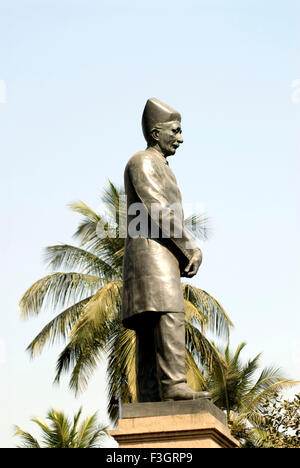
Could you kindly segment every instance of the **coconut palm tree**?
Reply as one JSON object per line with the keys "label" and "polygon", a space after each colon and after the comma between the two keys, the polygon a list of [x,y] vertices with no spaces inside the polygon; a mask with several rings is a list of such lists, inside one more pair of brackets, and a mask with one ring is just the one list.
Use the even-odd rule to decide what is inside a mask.
{"label": "coconut palm tree", "polygon": [[[114,420],[117,416],[116,400],[129,401],[136,401],[135,376],[135,332],[123,328],[120,318],[122,283],[122,266],[125,238],[119,234],[124,229],[125,207],[123,201],[124,192],[109,182],[109,186],[104,192],[102,199],[105,206],[105,214],[98,214],[81,201],[71,205],[71,209],[83,217],[74,236],[79,242],[79,246],[61,244],[46,248],[46,261],[54,272],[39,280],[26,291],[20,302],[21,316],[27,318],[39,314],[45,307],[59,313],[49,322],[27,347],[32,358],[42,352],[46,343],[53,343],[61,339],[69,340],[60,355],[57,364],[56,382],[58,382],[62,373],[71,370],[70,387],[77,393],[85,388],[91,375],[97,367],[100,359],[108,358],[108,378],[109,414]],[[214,348],[205,336],[207,330],[213,331],[216,335],[228,338],[231,321],[218,301],[205,291],[188,284],[182,283],[186,307],[186,332],[188,377],[192,386],[204,389],[204,379],[200,385],[199,369],[193,357],[200,354],[202,361],[208,365],[218,358]],[[204,239],[208,236],[206,217],[199,215],[194,215],[185,220],[186,228],[196,237]],[[99,236],[99,226],[103,232]],[[197,379],[193,378],[196,372]]]}
{"label": "coconut palm tree", "polygon": [[[228,424],[233,435],[238,438],[244,447],[254,447],[259,446],[259,441],[264,439],[265,405],[268,398],[272,398],[275,393],[297,384],[295,381],[289,380],[284,377],[279,369],[272,367],[264,368],[259,372],[259,362],[261,353],[243,365],[240,355],[246,344],[242,342],[232,354],[228,344],[224,351],[216,348],[220,358],[214,362],[214,366],[209,368],[206,374],[206,381],[207,387],[212,395],[212,401],[220,408],[226,412]],[[257,379],[254,378],[257,373],[259,374]]]}
{"label": "coconut palm tree", "polygon": [[108,434],[107,427],[100,427],[97,423],[97,417],[96,413],[92,416],[85,418],[79,425],[79,421],[82,413],[82,407],[80,409],[71,422],[63,412],[50,409],[48,412],[45,420],[41,418],[35,418],[31,420],[38,425],[42,432],[42,440],[40,442],[29,433],[24,431],[19,427],[15,425],[15,435],[21,437],[22,443],[18,448],[100,448],[103,440]]}

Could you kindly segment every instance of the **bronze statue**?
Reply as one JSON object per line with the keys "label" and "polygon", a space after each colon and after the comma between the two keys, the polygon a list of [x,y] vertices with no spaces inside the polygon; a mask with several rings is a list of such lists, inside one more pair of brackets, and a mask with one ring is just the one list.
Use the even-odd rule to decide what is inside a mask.
{"label": "bronze statue", "polygon": [[[136,365],[138,402],[197,399],[210,397],[207,392],[195,392],[188,387],[185,372],[185,310],[180,276],[193,277],[197,272],[202,260],[202,255],[200,250],[184,228],[181,194],[175,177],[167,162],[167,157],[174,155],[182,140],[180,113],[153,97],[147,101],[143,114],[142,121],[143,134],[147,142],[147,149],[134,154],[128,162],[124,175],[128,209],[127,224],[127,233],[123,269],[123,298],[122,317],[124,326],[136,330]],[[143,224],[136,221],[147,220]]]}

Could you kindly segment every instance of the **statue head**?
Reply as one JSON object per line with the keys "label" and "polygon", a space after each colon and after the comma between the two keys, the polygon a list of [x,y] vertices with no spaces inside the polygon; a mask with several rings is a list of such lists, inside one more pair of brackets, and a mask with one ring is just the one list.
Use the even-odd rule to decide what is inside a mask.
{"label": "statue head", "polygon": [[181,134],[181,117],[179,113],[169,106],[155,98],[152,98],[147,101],[142,118],[142,127],[144,136],[149,146],[158,146],[165,156],[173,155],[178,147],[183,141]]}

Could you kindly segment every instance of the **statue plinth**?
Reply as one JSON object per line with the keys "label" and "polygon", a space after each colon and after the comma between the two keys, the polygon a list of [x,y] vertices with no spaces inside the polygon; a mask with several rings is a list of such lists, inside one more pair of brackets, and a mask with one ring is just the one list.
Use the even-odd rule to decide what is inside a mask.
{"label": "statue plinth", "polygon": [[122,417],[119,421],[119,426],[118,430],[109,432],[116,440],[119,444],[119,448],[235,448],[239,447],[238,442],[231,435],[226,423],[226,415],[207,399],[200,400],[174,401],[147,403],[124,404]]}

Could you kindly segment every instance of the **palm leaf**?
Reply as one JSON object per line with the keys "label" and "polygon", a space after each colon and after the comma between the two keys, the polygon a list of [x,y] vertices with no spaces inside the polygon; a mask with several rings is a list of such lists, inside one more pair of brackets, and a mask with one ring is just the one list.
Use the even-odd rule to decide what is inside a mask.
{"label": "palm leaf", "polygon": [[[238,345],[236,350],[233,356],[231,358],[230,354],[229,343],[227,346],[225,352],[226,361],[235,369],[239,367],[240,367],[239,364],[240,355],[243,349],[245,348],[246,344],[247,343],[243,342]],[[256,362],[259,357],[258,355],[253,361],[255,361]]]}
{"label": "palm leaf", "polygon": [[278,381],[286,380],[282,374],[282,371],[278,368],[276,368],[272,366],[263,369],[257,380],[253,386],[249,389],[248,394],[248,398],[252,398],[269,387],[269,386]]}
{"label": "palm leaf", "polygon": [[261,353],[254,358],[253,359],[248,361],[248,362],[242,369],[238,369],[237,372],[239,372],[239,381],[237,386],[237,390],[241,396],[240,399],[241,404],[243,405],[245,395],[247,395],[249,391],[253,384],[252,379],[259,366],[259,360],[261,356]]}
{"label": "palm leaf", "polygon": [[[81,348],[80,353],[76,358],[72,372],[69,384],[69,388],[75,392],[75,396],[82,392],[87,388],[88,382],[90,378],[93,374],[97,368],[101,359],[105,357],[104,348],[103,350],[104,345],[103,342],[99,341],[96,338],[92,344],[85,343]],[[56,374],[59,375],[59,372]],[[61,360],[62,354],[60,358]]]}
{"label": "palm leaf", "polygon": [[184,222],[185,228],[193,238],[201,240],[207,240],[210,236],[211,232],[211,228],[209,224],[209,218],[204,214],[192,214],[192,215],[186,218],[185,218]]}
{"label": "palm leaf", "polygon": [[87,250],[66,244],[62,244],[60,245],[50,246],[45,249],[45,260],[49,267],[56,271],[59,268],[78,269],[82,273],[96,275],[102,277],[109,278],[113,277],[116,273],[109,264]]}
{"label": "palm leaf", "polygon": [[189,322],[185,320],[185,322],[186,347],[193,357],[198,365],[203,366],[209,369],[215,368],[217,365],[221,366],[219,354],[213,343],[210,342],[200,330]]}
{"label": "palm leaf", "polygon": [[132,402],[136,401],[136,385],[135,362],[135,356],[136,338],[134,330],[125,329],[122,325],[119,318],[117,316],[111,323],[107,349],[108,363],[107,367],[108,395],[108,412],[112,421],[116,422],[119,416],[118,407],[119,400],[126,402]]}
{"label": "palm leaf", "polygon": [[194,323],[199,326],[202,332],[205,333],[206,329],[207,321],[207,317],[202,314],[195,306],[191,301],[185,300],[184,299],[185,309],[185,317],[188,322],[193,323]]}
{"label": "palm leaf", "polygon": [[42,439],[43,445],[40,445],[38,441],[30,434],[24,431],[19,427],[15,425],[15,435],[20,436],[24,444],[19,448],[94,448],[98,447],[97,442],[103,437],[108,435],[107,427],[96,425],[96,414],[84,419],[79,428],[78,427],[80,417],[82,412],[82,407],[79,411],[73,418],[73,424],[69,421],[68,417],[61,411],[50,409],[47,414],[46,418],[50,424],[45,422],[42,418],[35,418],[31,420],[38,425],[42,432]]}
{"label": "palm leaf", "polygon": [[55,383],[59,383],[62,373],[67,371],[72,367],[71,377],[69,385],[75,392],[77,394],[85,389],[89,379],[97,367],[101,359],[106,356],[106,346],[109,334],[109,327],[108,322],[104,322],[102,327],[95,328],[92,324],[87,324],[79,329],[72,336],[69,342],[60,355],[57,361]]}
{"label": "palm leaf", "polygon": [[248,411],[253,409],[257,410],[262,408],[263,404],[268,396],[272,396],[276,392],[290,388],[300,383],[297,381],[285,379],[279,380],[279,378],[271,377],[267,380],[269,380],[269,385],[267,385],[265,381],[266,388],[258,393],[252,400],[247,402],[247,406]]}
{"label": "palm leaf", "polygon": [[96,276],[72,272],[73,273],[54,273],[43,278],[34,283],[25,293],[19,303],[22,318],[27,318],[31,315],[38,315],[40,312],[43,306],[55,309],[59,306],[67,306],[69,301],[81,300],[87,296],[95,293],[103,283],[103,279]]}
{"label": "palm leaf", "polygon": [[100,220],[100,216],[97,214],[82,201],[80,200],[77,202],[71,203],[69,206],[71,210],[78,213],[82,215],[87,219],[94,223],[96,223]]}
{"label": "palm leaf", "polygon": [[115,186],[110,180],[108,186],[103,192],[101,198],[105,206],[108,210],[110,214],[119,226],[119,222],[120,220],[119,216],[127,213],[127,207],[122,198],[125,197],[125,192],[123,188]]}
{"label": "palm leaf", "polygon": [[[88,442],[87,448],[91,448],[90,449],[99,447],[99,444],[101,447],[101,439],[102,439],[108,435],[108,426],[102,426],[104,427],[100,427],[96,428],[94,432],[90,438]],[[100,445],[99,443],[100,441]]]}
{"label": "palm leaf", "polygon": [[90,297],[86,298],[63,311],[45,326],[42,330],[34,339],[30,344],[27,349],[30,353],[31,357],[34,357],[42,352],[47,342],[54,343],[59,342],[60,338],[66,339],[67,336],[78,319],[82,313],[85,305],[89,302],[92,297],[91,295]]}
{"label": "palm leaf", "polygon": [[14,436],[20,436],[23,442],[23,445],[21,446],[16,447],[18,448],[41,448],[37,440],[29,433],[24,431],[18,426],[14,426],[15,428]]}
{"label": "palm leaf", "polygon": [[84,332],[85,325],[88,324],[96,329],[100,328],[107,321],[117,314],[121,306],[121,300],[122,282],[118,280],[114,281],[111,281],[102,286],[86,305],[84,312],[74,326],[71,332],[72,336],[76,334],[80,328],[83,334]]}
{"label": "palm leaf", "polygon": [[45,420],[40,417],[36,417],[38,418],[33,418],[31,421],[38,425],[42,431],[42,440],[46,447],[56,446],[58,442],[57,439],[56,435],[53,434],[53,428],[47,424]]}
{"label": "palm leaf", "polygon": [[202,391],[207,389],[207,383],[205,378],[201,372],[194,359],[192,355],[189,351],[190,350],[186,349],[186,372],[188,384],[191,388],[198,392],[198,391]]}
{"label": "palm leaf", "polygon": [[[195,306],[199,313],[199,323],[201,327],[205,323],[207,329],[218,336],[223,337],[228,340],[230,327],[234,326],[223,308],[215,298],[205,291],[189,284],[182,283],[182,287],[184,299],[188,301]],[[197,318],[197,313],[192,317],[195,321]]]}
{"label": "palm leaf", "polygon": [[79,411],[74,415],[73,420],[73,424],[71,429],[70,430],[70,441],[72,446],[74,446],[76,442],[77,434],[77,429],[82,412],[82,407],[80,407]]}
{"label": "palm leaf", "polygon": [[70,436],[70,423],[68,419],[63,412],[51,409],[48,413],[47,418],[51,423],[51,431],[52,437],[51,446],[57,448],[69,448]]}
{"label": "palm leaf", "polygon": [[[74,237],[79,238],[81,245],[95,254],[105,262],[112,266],[116,267],[114,259],[114,255],[116,251],[121,249],[124,245],[124,238],[119,238],[119,233],[118,226],[114,226],[119,219],[114,219],[110,216],[102,216],[98,215],[86,205],[82,202],[71,204],[71,209],[84,215],[84,218],[74,235]],[[106,237],[102,235],[102,230],[107,233]],[[117,266],[120,270],[121,265],[117,262]],[[101,237],[99,234],[101,231]]]}
{"label": "palm leaf", "polygon": [[77,435],[77,444],[78,448],[81,448],[86,446],[89,445],[91,437],[92,437],[95,430],[95,426],[97,418],[97,413],[94,414],[84,419],[79,428]]}

